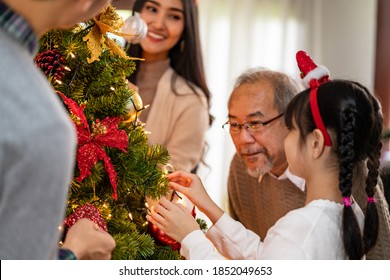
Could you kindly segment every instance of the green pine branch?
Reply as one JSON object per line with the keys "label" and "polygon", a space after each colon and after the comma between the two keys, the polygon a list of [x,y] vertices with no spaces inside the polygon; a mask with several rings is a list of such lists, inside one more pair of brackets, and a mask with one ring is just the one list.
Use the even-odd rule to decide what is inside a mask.
{"label": "green pine branch", "polygon": [[[118,127],[128,134],[128,146],[126,154],[117,148],[102,146],[115,168],[117,183],[117,201],[112,198],[113,190],[104,165],[101,160],[91,168],[91,174],[81,182],[77,179],[80,174],[76,163],[73,179],[69,189],[67,216],[71,214],[83,205],[91,204],[97,207],[105,220],[110,234],[114,237],[117,245],[113,255],[113,259],[180,259],[180,255],[170,247],[156,245],[152,237],[148,234],[146,216],[148,210],[145,204],[147,196],[156,199],[167,193],[168,189],[168,182],[161,167],[169,161],[169,155],[167,149],[159,145],[150,146],[144,128],[137,122],[127,123],[121,122]],[[48,74],[48,79],[56,90],[61,92],[79,104],[85,106],[84,112],[92,133],[92,124],[97,120],[102,120],[107,117],[119,117],[125,121],[127,117],[127,104],[134,93],[128,88],[126,80],[135,70],[135,65],[134,61],[123,58],[104,49],[98,60],[88,64],[87,59],[91,55],[86,43],[83,39],[94,25],[94,21],[89,21],[69,30],[55,30],[44,35],[40,42],[40,53],[50,50],[58,51],[64,60],[64,75],[59,82],[52,74]],[[75,116],[71,116],[75,121]]]}

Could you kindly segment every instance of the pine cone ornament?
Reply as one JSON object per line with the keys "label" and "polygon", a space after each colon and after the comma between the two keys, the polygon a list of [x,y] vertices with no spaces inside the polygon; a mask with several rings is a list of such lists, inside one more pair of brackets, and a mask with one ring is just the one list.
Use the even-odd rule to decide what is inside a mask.
{"label": "pine cone ornament", "polygon": [[38,54],[35,60],[38,67],[41,68],[45,75],[54,77],[57,80],[61,81],[65,74],[64,71],[66,69],[64,65],[65,61],[59,51],[55,50],[48,50]]}

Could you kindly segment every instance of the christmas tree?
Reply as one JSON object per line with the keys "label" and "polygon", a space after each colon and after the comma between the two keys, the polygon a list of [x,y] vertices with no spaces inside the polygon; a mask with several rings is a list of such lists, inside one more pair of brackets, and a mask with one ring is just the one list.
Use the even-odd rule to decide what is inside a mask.
{"label": "christmas tree", "polygon": [[166,244],[158,245],[147,224],[145,216],[148,210],[145,197],[156,199],[167,194],[168,186],[164,168],[169,159],[169,154],[163,146],[158,145],[150,146],[147,141],[147,135],[137,117],[142,111],[142,99],[128,88],[126,77],[130,76],[135,68],[134,58],[129,58],[118,43],[107,35],[107,31],[121,35],[119,31],[123,24],[122,19],[110,4],[94,19],[79,24],[68,30],[57,30],[49,32],[42,37],[36,63],[46,75],[67,108],[77,130],[78,142],[76,163],[73,180],[69,189],[69,199],[65,222],[65,226],[70,226],[81,217],[88,217],[113,236],[117,244],[112,259],[181,259],[178,251]]}

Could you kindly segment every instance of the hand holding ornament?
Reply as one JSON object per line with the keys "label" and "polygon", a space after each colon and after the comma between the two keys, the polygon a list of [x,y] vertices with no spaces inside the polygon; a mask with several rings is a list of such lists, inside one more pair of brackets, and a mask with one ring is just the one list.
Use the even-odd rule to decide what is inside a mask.
{"label": "hand holding ornament", "polygon": [[181,204],[172,202],[166,198],[162,197],[157,204],[153,207],[150,215],[147,215],[147,220],[161,230],[167,235],[172,238],[178,242],[182,242],[183,238],[193,231],[199,229],[199,225],[198,224],[192,215],[192,213]]}
{"label": "hand holding ornament", "polygon": [[67,233],[63,246],[64,249],[68,249],[72,251],[78,259],[91,260],[107,260],[111,259],[112,253],[116,245],[114,240],[112,236],[98,226],[97,224],[86,218],[83,218],[78,220],[75,224],[70,227]]}
{"label": "hand holding ornament", "polygon": [[197,175],[188,172],[182,171],[177,171],[167,175],[170,182],[169,186],[176,191],[183,194],[202,212],[207,215],[211,222],[215,223],[224,213],[222,209],[217,205],[215,203],[211,198],[204,187],[200,179]]}

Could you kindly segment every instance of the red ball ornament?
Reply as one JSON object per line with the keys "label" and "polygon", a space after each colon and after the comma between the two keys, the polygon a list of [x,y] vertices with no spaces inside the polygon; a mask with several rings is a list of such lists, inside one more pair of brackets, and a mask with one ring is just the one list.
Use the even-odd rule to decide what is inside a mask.
{"label": "red ball ornament", "polygon": [[69,216],[65,218],[64,223],[68,228],[72,227],[77,221],[83,218],[86,218],[92,221],[96,224],[103,230],[107,232],[108,232],[107,225],[100,212],[96,206],[90,204],[86,204],[77,208],[77,209],[74,213]]}
{"label": "red ball ornament", "polygon": [[165,246],[172,246],[178,243],[178,242],[167,235],[161,230],[158,227],[151,223],[148,223],[148,227],[147,228],[148,232],[155,240],[157,244]]}

